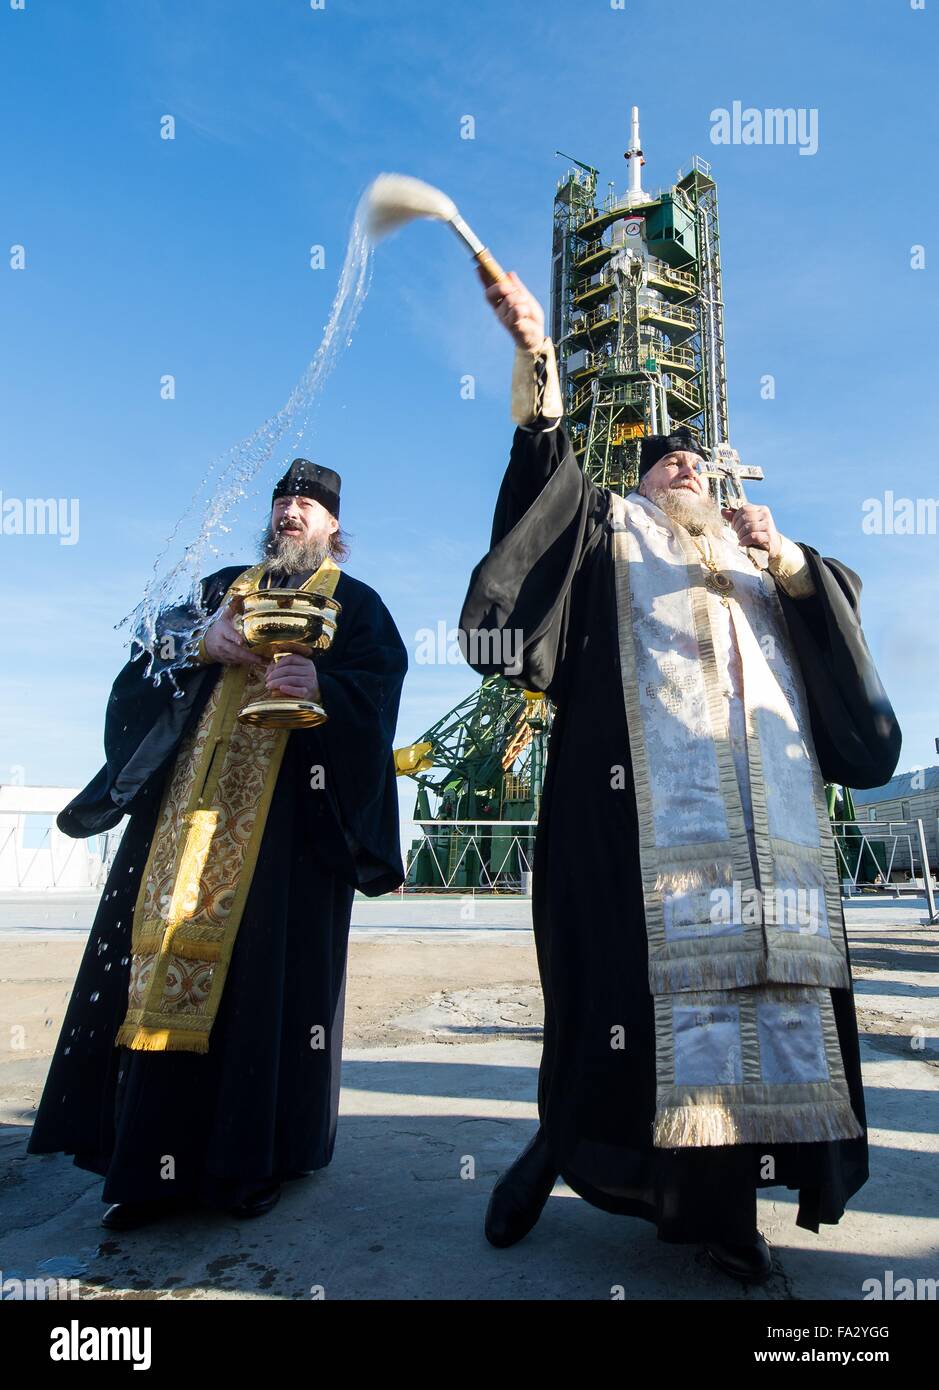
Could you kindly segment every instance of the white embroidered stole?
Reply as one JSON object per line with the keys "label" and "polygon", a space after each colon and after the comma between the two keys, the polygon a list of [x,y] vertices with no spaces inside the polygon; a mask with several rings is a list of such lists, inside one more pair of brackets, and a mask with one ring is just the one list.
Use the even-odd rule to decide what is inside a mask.
{"label": "white embroidered stole", "polygon": [[611,496],[621,672],[638,811],[650,988],[655,999],[658,1097],[655,1140],[661,1147],[855,1137],[861,1131],[851,1110],[828,989],[849,987],[834,848],[804,693],[773,580],[738,548],[719,546],[717,562],[733,583],[727,602],[742,671],[754,867],[731,743],[725,681],[730,631],[692,538],[646,498]]}

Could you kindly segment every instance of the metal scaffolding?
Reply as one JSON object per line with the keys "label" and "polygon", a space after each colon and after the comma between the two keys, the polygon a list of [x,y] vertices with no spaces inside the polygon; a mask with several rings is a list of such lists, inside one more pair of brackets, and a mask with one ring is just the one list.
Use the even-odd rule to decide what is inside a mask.
{"label": "metal scaffolding", "polygon": [[628,190],[619,195],[612,186],[604,199],[597,198],[598,171],[576,160],[557,184],[554,206],[550,322],[558,353],[567,429],[577,458],[594,484],[624,493],[636,484],[641,438],[685,424],[709,453],[712,490],[725,502],[743,499],[742,478],[762,478],[761,469],[741,467],[729,435],[717,187],[707,162],[695,155],[671,186],[648,195],[642,188],[638,108],[632,108]]}

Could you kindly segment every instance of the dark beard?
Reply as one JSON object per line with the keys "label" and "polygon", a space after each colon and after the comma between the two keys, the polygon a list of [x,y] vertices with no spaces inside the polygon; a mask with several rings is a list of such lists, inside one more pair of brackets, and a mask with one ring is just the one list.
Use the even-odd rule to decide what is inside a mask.
{"label": "dark beard", "polygon": [[271,568],[286,575],[318,570],[328,554],[328,542],[321,537],[310,538],[293,536],[283,532],[274,533],[268,526],[261,534],[259,547],[260,559],[264,562],[270,562]]}

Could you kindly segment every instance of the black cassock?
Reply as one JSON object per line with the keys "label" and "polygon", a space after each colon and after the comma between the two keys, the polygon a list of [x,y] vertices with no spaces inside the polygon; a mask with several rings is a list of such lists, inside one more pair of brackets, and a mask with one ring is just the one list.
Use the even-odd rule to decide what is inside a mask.
{"label": "black cassock", "polygon": [[[370,897],[394,889],[403,881],[392,744],[407,655],[393,620],[375,590],[342,572],[334,594],[342,609],[333,646],[315,657],[327,724],[290,732],[207,1053],[133,1051],[113,1044],[127,1007],[132,917],[163,790],[182,737],[194,727],[223,668],[219,665],[190,667],[180,673],[181,699],[164,679],[157,688],[144,675],[144,658],[129,661],[114,684],[105,719],[106,765],[59,817],[59,828],[76,838],[96,834],[131,816],[106,883],[47,1079],[28,1151],[72,1153],[78,1166],[105,1175],[104,1201],[139,1201],[174,1196],[233,1204],[268,1183],[328,1165],[334,1148],[339,1090],[346,960],[350,916],[356,887]],[[243,568],[234,566],[203,580],[203,602],[212,612]],[[311,1046],[311,1027],[330,1021],[325,1046]],[[175,1158],[175,1180],[160,1177],[165,1155]],[[277,582],[296,588],[310,576],[307,572]]]}
{"label": "black cassock", "polygon": [[[498,498],[489,552],[474,570],[460,620],[471,664],[483,675],[503,672],[482,642],[474,659],[472,630],[523,634],[522,669],[509,677],[517,686],[545,691],[556,704],[533,863],[533,921],[545,1009],[544,1047],[538,1086],[539,1114],[559,1171],[572,1189],[599,1208],[655,1221],[660,1239],[677,1241],[752,1239],[757,1186],[782,1185],[799,1191],[798,1224],[812,1230],[840,1219],[847,1201],[868,1178],[867,1139],[820,1143],[766,1144],[666,1150],[652,1148],[655,1083],[653,999],[650,993],[635,799],[612,786],[611,767],[622,765],[632,774],[618,650],[609,493],[592,485],[577,464],[562,428],[546,432],[518,430]],[[858,614],[859,579],[843,566],[805,547],[817,593],[798,602],[779,592],[807,689],[815,744],[824,778],[858,788],[880,785],[892,775],[899,754],[900,732],[863,640]],[[865,1125],[854,995],[847,990],[831,991],[853,1109]],[[610,1020],[626,1024],[628,1045],[621,1051],[610,1048]],[[760,1175],[763,1156],[775,1159],[775,1177]],[[510,638],[504,648],[508,664],[518,656]]]}

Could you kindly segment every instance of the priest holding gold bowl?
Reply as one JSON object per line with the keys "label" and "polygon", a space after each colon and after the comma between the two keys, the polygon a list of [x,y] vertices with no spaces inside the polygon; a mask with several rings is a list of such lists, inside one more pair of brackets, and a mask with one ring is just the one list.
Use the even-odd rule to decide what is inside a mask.
{"label": "priest holding gold bowl", "polygon": [[[115,680],[105,719],[105,766],[57,818],[60,829],[75,837],[96,835],[130,817],[108,877],[53,1059],[30,1144],[32,1153],[64,1152],[104,1178],[105,1226],[126,1230],[205,1203],[246,1216],[262,1215],[277,1202],[282,1181],[324,1167],[333,1155],[338,1107],[347,944],[354,890],[376,897],[403,881],[392,744],[407,656],[395,623],[377,592],[339,567],[349,552],[339,524],[340,475],[298,458],[275,487],[256,565],[228,567],[201,581],[201,604],[164,613],[155,669],[138,651]],[[149,679],[169,666],[175,681]]]}
{"label": "priest holding gold bowl", "polygon": [[[274,490],[270,520],[261,537],[262,564],[248,574],[257,581],[257,588],[235,596],[208,629],[199,647],[199,660],[266,666],[263,678],[268,701],[259,696],[253,702],[257,712],[251,722],[264,722],[263,711],[270,712],[276,699],[291,699],[294,715],[308,710],[310,718],[293,720],[294,727],[322,722],[327,717],[319,701],[319,685],[311,645],[302,640],[308,635],[301,620],[295,633],[290,632],[289,616],[282,632],[271,633],[284,638],[278,651],[265,653],[264,628],[277,608],[276,599],[264,604],[265,592],[303,594],[315,576],[320,582],[312,584],[321,604],[340,609],[331,595],[338,569],[333,557],[343,558],[348,551],[338,521],[340,477],[336,472],[297,458]],[[317,627],[316,646],[328,647],[336,621],[327,616]],[[286,598],[280,599],[281,611],[286,611]]]}

